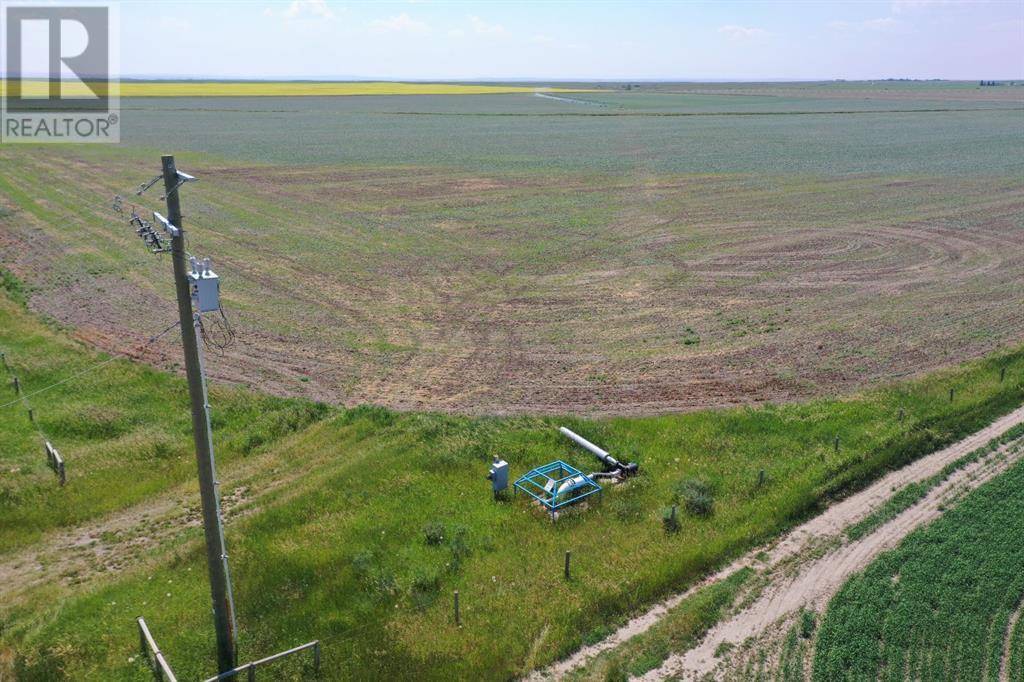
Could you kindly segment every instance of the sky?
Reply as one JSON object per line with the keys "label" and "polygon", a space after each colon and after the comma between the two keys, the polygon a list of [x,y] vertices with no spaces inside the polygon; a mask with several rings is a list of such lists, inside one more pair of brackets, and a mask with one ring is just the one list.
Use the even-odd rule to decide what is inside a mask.
{"label": "sky", "polygon": [[792,80],[901,78],[1024,79],[1024,0],[898,0],[846,2],[436,2],[428,0],[396,2],[336,2],[328,0],[290,0],[283,2],[167,2],[135,0],[120,3],[120,60],[122,76],[174,76],[258,79],[288,78],[429,80],[536,79]]}

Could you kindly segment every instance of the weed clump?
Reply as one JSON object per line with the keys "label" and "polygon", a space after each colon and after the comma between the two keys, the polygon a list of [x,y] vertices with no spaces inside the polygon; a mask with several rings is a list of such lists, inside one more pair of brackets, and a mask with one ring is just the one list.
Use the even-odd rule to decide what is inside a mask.
{"label": "weed clump", "polygon": [[428,607],[435,601],[440,588],[441,582],[440,576],[434,569],[419,568],[413,576],[410,588],[410,599],[415,609],[422,610]]}
{"label": "weed clump", "polygon": [[674,505],[664,510],[662,518],[663,527],[667,533],[674,533],[680,530],[681,525],[678,519],[676,505]]}
{"label": "weed clump", "polygon": [[373,553],[368,551],[364,551],[355,555],[352,560],[353,572],[359,580],[365,592],[377,601],[382,601],[395,595],[398,590],[397,580],[393,572],[380,565]]}
{"label": "weed clump", "polygon": [[424,526],[423,530],[425,538],[425,543],[429,546],[438,546],[443,544],[445,536],[445,527],[443,523],[437,522],[430,522]]}
{"label": "weed clump", "polygon": [[471,551],[468,538],[470,533],[467,528],[463,526],[454,526],[449,535],[449,540],[451,559],[449,566],[449,570],[454,573],[458,571],[461,567],[462,561],[470,555]]}
{"label": "weed clump", "polygon": [[805,610],[801,612],[800,621],[800,634],[803,639],[808,639],[813,635],[816,625],[816,617],[813,611]]}
{"label": "weed clump", "polygon": [[712,515],[714,510],[714,493],[712,485],[703,479],[695,478],[685,478],[675,485],[673,501],[677,503],[681,503],[689,514],[700,517],[708,517]]}

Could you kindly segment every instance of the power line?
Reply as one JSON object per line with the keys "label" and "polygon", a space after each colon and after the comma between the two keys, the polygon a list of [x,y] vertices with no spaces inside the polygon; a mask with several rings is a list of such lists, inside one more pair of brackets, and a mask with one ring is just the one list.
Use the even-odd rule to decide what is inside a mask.
{"label": "power line", "polygon": [[[94,364],[79,371],[61,380],[40,389],[27,393],[23,393],[16,400],[0,405],[0,409],[8,407],[23,402],[28,408],[27,398],[43,393],[72,380],[106,365],[121,358],[115,356]],[[150,345],[180,324],[176,321],[170,325],[159,333],[152,336],[140,348]]]}

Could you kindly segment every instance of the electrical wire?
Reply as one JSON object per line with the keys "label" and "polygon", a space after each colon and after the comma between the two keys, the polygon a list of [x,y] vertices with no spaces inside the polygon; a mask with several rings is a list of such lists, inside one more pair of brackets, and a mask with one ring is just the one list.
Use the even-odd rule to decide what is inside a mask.
{"label": "electrical wire", "polygon": [[[22,393],[18,399],[4,404],[0,404],[0,409],[21,403],[25,404],[28,409],[27,398],[43,393],[63,384],[67,383],[83,375],[96,370],[121,358],[114,356],[85,368],[61,380],[40,389],[27,393]],[[172,324],[160,332],[152,336],[143,344],[139,348],[143,348],[155,342],[171,330],[178,326],[179,322],[176,321]]]}
{"label": "electrical wire", "polygon": [[202,317],[199,318],[199,331],[205,347],[209,350],[221,355],[234,343],[236,334],[223,309],[219,308],[220,318],[214,317],[209,332],[207,326]]}

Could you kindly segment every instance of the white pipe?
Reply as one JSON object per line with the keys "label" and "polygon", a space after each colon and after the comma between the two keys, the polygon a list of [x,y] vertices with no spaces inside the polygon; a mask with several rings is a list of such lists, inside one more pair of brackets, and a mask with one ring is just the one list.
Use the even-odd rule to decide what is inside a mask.
{"label": "white pipe", "polygon": [[619,462],[609,455],[609,453],[565,427],[560,427],[560,432],[582,447],[588,450],[594,454],[600,459],[610,466],[615,467],[619,466]]}

